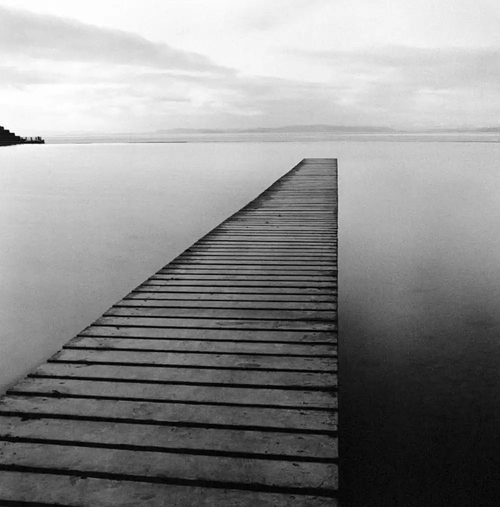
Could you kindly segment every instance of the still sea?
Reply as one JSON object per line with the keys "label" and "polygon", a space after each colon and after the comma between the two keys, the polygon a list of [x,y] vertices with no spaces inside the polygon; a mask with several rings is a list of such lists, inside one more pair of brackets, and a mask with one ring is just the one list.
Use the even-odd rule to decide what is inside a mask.
{"label": "still sea", "polygon": [[495,488],[499,485],[500,371],[500,143],[481,138],[345,137],[269,143],[255,137],[227,142],[135,143],[53,144],[0,148],[0,386],[2,391],[50,355],[123,296],[226,217],[235,212],[304,157],[334,157],[339,159],[339,317],[341,484],[347,506],[484,506],[500,504]]}

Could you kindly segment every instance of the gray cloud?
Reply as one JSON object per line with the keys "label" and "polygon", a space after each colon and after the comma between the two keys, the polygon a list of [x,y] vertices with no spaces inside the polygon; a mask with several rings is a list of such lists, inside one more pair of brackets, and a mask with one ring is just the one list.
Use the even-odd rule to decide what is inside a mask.
{"label": "gray cloud", "polygon": [[439,90],[443,90],[461,87],[482,86],[498,86],[500,75],[500,48],[421,48],[394,46],[361,51],[296,51],[295,54],[302,57],[319,59],[324,64],[349,70],[354,73],[361,73],[375,81],[388,72],[392,72],[391,79],[396,79],[400,86],[409,86],[417,89],[424,87]]}
{"label": "gray cloud", "polygon": [[272,125],[303,123],[356,123],[356,107],[351,105],[346,107],[341,102],[344,89],[340,85],[272,78],[260,76],[248,79],[236,79],[233,83],[233,89],[239,92],[234,98],[230,99],[231,103],[237,110],[254,112],[254,126],[261,126],[263,122]]}
{"label": "gray cloud", "polygon": [[317,7],[316,5],[325,4],[328,0],[274,0],[271,2],[267,1],[263,2],[252,2],[247,9],[243,11],[243,15],[239,19],[239,25],[245,29],[260,31],[269,31],[277,27],[285,25],[292,20],[296,19],[305,11],[309,12]]}
{"label": "gray cloud", "polygon": [[51,72],[46,71],[42,73],[32,69],[25,69],[10,65],[0,65],[0,86],[15,87],[21,88],[28,85],[36,85],[53,83],[61,79],[59,76]]}
{"label": "gray cloud", "polygon": [[53,60],[84,62],[104,62],[116,64],[138,65],[180,70],[192,72],[205,72],[228,73],[230,70],[217,65],[204,56],[197,53],[179,50],[162,43],[154,43],[138,35],[129,32],[99,27],[72,20],[49,15],[37,14],[25,11],[0,7],[0,45],[2,53]]}
{"label": "gray cloud", "polygon": [[[0,7],[0,43],[3,59],[0,69],[0,86],[6,90],[4,108],[9,106],[10,97],[17,97],[16,109],[23,108],[22,88],[51,84],[36,91],[46,99],[39,108],[52,111],[52,123],[67,124],[66,111],[78,111],[78,122],[93,125],[96,121],[111,125],[128,125],[130,129],[164,128],[181,126],[252,127],[307,123],[365,124],[409,127],[423,125],[489,124],[496,123],[500,110],[498,83],[500,79],[500,49],[428,49],[405,47],[391,47],[353,51],[284,51],[282,56],[287,65],[297,69],[296,76],[321,76],[324,83],[238,74],[218,66],[202,55],[174,49],[164,44],[154,43],[132,33],[102,28],[52,16],[41,15]],[[294,4],[296,14],[306,4],[301,0]]]}
{"label": "gray cloud", "polygon": [[480,48],[421,48],[395,46],[353,51],[294,51],[294,56],[329,70],[332,82],[339,83],[339,89],[335,96],[339,104],[347,103],[354,121],[358,118],[378,118],[379,122],[406,127],[427,125],[432,126],[492,125],[497,124],[500,111],[500,90],[498,86],[500,79],[500,47]]}

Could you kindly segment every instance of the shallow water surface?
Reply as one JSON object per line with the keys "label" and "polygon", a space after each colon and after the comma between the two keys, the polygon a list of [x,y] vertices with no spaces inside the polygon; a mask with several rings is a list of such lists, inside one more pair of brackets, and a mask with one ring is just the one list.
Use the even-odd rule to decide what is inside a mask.
{"label": "shallow water surface", "polygon": [[11,147],[0,149],[0,224],[3,238],[0,247],[0,384],[6,386],[51,354],[108,307],[227,216],[245,204],[304,157],[339,157],[340,229],[340,365],[341,475],[345,505],[368,506],[473,506],[496,505],[494,473],[498,474],[498,417],[500,370],[500,264],[499,143],[355,142],[349,140],[332,142],[55,145]]}

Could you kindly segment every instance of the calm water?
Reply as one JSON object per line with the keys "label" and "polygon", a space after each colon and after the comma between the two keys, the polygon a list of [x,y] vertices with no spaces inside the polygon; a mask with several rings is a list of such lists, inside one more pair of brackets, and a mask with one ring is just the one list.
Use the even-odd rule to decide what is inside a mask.
{"label": "calm water", "polygon": [[231,213],[237,210],[303,157],[338,157],[340,166],[340,333],[342,481],[347,506],[476,506],[499,505],[494,489],[499,482],[500,326],[500,143],[378,142],[331,142],[55,145],[4,148],[0,149],[0,296],[0,385],[6,386],[49,355],[121,297]]}

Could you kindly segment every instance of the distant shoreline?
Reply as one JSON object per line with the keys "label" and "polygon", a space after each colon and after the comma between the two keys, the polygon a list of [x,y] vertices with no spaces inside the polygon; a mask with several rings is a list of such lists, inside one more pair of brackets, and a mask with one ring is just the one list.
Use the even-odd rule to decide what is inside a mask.
{"label": "distant shoreline", "polygon": [[191,134],[177,134],[165,135],[152,134],[128,135],[76,136],[46,136],[46,144],[177,144],[221,142],[219,143],[292,142],[444,142],[477,143],[500,143],[500,133],[458,133],[454,132],[448,133],[328,133],[263,133]]}

